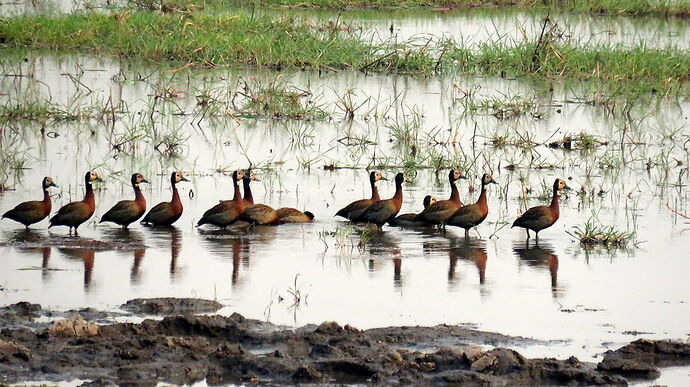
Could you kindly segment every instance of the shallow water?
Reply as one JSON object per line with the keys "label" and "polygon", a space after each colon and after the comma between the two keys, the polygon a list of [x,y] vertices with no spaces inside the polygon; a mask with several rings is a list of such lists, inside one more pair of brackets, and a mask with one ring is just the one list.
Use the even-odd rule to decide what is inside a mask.
{"label": "shallow water", "polygon": [[[27,232],[8,220],[0,222],[0,240],[15,246],[0,248],[1,303],[30,301],[58,311],[87,306],[112,310],[131,298],[165,296],[212,298],[227,306],[220,313],[238,312],[246,316],[294,326],[333,320],[363,328],[393,325],[469,324],[479,329],[549,341],[519,349],[528,356],[577,356],[585,360],[640,337],[686,339],[690,333],[690,283],[684,278],[690,266],[685,249],[690,241],[690,225],[666,207],[688,214],[687,114],[690,106],[682,97],[638,102],[624,115],[596,106],[566,102],[593,97],[586,87],[505,79],[421,78],[340,73],[286,72],[279,76],[292,85],[313,91],[309,98],[331,114],[332,119],[305,121],[231,118],[225,115],[200,120],[196,97],[201,91],[236,87],[238,79],[274,81],[277,73],[252,70],[159,72],[149,67],[87,57],[46,57],[29,54],[26,61],[8,56],[2,66],[6,76],[0,79],[0,104],[47,99],[62,107],[99,105],[110,98],[121,110],[114,124],[92,120],[69,122],[2,122],[2,152],[25,158],[23,170],[3,162],[7,190],[0,198],[0,212],[39,194],[39,179],[50,174],[60,186],[54,208],[82,196],[84,171],[93,166],[107,181],[97,186],[95,218],[81,228],[79,237],[117,243],[120,251],[74,248],[65,228],[46,229],[46,220]],[[423,111],[415,130],[418,163],[425,152],[438,153],[451,163],[464,165],[470,179],[459,182],[461,197],[469,203],[478,195],[468,189],[484,171],[491,171],[499,184],[489,191],[490,216],[468,240],[455,228],[444,235],[433,230],[405,230],[387,227],[360,247],[357,230],[331,215],[351,201],[370,195],[364,168],[371,162],[400,165],[409,160],[410,144],[395,139],[392,127],[415,119],[414,111]],[[247,166],[251,159],[262,182],[252,184],[256,202],[307,209],[317,214],[315,223],[257,228],[244,233],[197,229],[193,226],[205,209],[232,196],[229,171]],[[118,200],[133,197],[127,182],[130,173],[140,171],[153,183],[143,191],[150,206],[170,197],[168,177],[173,168],[185,171],[193,181],[179,184],[186,212],[173,229],[153,230],[135,224],[127,231],[93,223]],[[559,223],[542,233],[539,243],[525,241],[524,231],[506,227],[524,208],[521,181],[536,192],[559,176],[577,191],[585,187],[590,194],[563,197]],[[477,99],[514,94],[533,97],[543,114],[541,119],[525,116],[502,121],[489,114],[469,114],[458,101],[458,88],[467,90],[477,84]],[[640,248],[585,250],[565,232],[582,225],[595,213],[601,223],[636,232]],[[541,143],[583,131],[612,143],[592,151],[567,151],[539,146],[530,151],[511,146],[500,148],[485,144],[495,135],[528,135]],[[430,193],[443,200],[448,194],[447,171],[408,170],[413,182],[405,185],[402,212],[419,212],[423,196]],[[334,102],[348,88],[356,89],[358,101],[371,97],[352,122],[346,121]],[[153,149],[159,138],[180,129],[187,138],[177,158],[166,157]],[[153,132],[117,150],[112,149],[133,126],[145,132],[148,124]],[[365,136],[377,144],[345,146],[338,138]],[[157,90],[175,91],[168,102],[153,102]],[[392,183],[380,182],[381,197],[391,196]],[[331,163],[359,169],[323,170]],[[614,145],[623,132],[629,145]],[[526,205],[541,204],[545,199],[528,198]],[[688,368],[672,372],[684,381]],[[402,167],[383,171],[390,179]],[[612,160],[614,167],[601,167],[602,160]],[[520,167],[513,171],[502,168],[511,163]],[[554,165],[556,169],[538,169],[537,165]],[[301,164],[311,158],[311,169]]]}

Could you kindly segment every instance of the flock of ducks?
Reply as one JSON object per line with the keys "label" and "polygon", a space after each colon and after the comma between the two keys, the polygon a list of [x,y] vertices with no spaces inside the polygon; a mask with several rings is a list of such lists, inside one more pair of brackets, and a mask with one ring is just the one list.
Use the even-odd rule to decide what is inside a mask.
{"label": "flock of ducks", "polygon": [[[390,199],[381,200],[376,183],[386,178],[379,172],[370,172],[369,179],[372,193],[370,198],[354,201],[334,214],[355,223],[366,223],[376,225],[380,231],[384,224],[403,227],[421,227],[435,225],[442,227],[453,226],[463,228],[467,237],[470,230],[483,222],[488,215],[487,188],[488,184],[498,184],[488,173],[481,177],[481,191],[476,203],[463,205],[456,184],[457,179],[467,179],[458,169],[451,169],[448,176],[451,191],[449,199],[437,201],[435,197],[428,195],[423,200],[424,209],[419,213],[398,214],[402,206],[403,196],[402,185],[407,179],[402,172],[395,176],[396,191]],[[265,204],[255,204],[251,193],[250,182],[259,180],[250,171],[236,170],[232,175],[235,196],[230,200],[222,200],[204,213],[197,226],[210,225],[222,228],[243,222],[249,225],[275,225],[287,223],[311,222],[315,218],[311,212],[284,207],[276,210]],[[146,202],[139,185],[148,182],[139,172],[131,175],[131,184],[135,195],[134,200],[124,200],[117,203],[102,216],[99,223],[111,222],[126,228],[144,216],[140,223],[158,226],[170,226],[182,216],[183,208],[176,185],[187,180],[181,172],[173,172],[170,177],[172,192],[172,201],[159,203],[146,214]],[[78,227],[93,216],[96,207],[92,183],[102,180],[94,170],[85,174],[86,193],[83,200],[72,202],[60,208],[56,214],[50,218],[49,228],[55,226],[66,226],[76,234]],[[569,188],[563,179],[555,179],[553,186],[553,195],[550,205],[530,208],[516,219],[512,226],[526,228],[528,240],[531,230],[535,232],[537,240],[540,231],[553,225],[559,219],[559,191]],[[48,217],[52,209],[49,189],[57,186],[51,177],[46,177],[42,180],[43,200],[23,202],[1,216],[23,224],[27,227]],[[244,196],[238,187],[241,180],[243,186]]]}

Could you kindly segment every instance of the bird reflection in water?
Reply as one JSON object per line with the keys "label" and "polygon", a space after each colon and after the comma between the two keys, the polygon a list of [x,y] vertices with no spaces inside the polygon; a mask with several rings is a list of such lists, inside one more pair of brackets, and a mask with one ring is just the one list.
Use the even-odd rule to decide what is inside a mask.
{"label": "bird reflection in water", "polygon": [[162,248],[169,243],[170,249],[170,260],[169,273],[170,281],[174,282],[179,279],[183,268],[178,267],[178,260],[182,246],[182,235],[180,230],[173,226],[150,226],[151,235],[154,241],[156,246],[160,246]]}
{"label": "bird reflection in water", "polygon": [[88,293],[92,288],[92,275],[94,266],[95,258],[95,250],[90,248],[59,248],[58,251],[64,255],[69,259],[74,260],[83,261],[84,269],[84,291]]}
{"label": "bird reflection in water", "polygon": [[128,251],[127,254],[132,254],[133,258],[133,262],[130,272],[130,283],[134,285],[140,284],[142,276],[141,271],[141,265],[145,256],[145,247],[143,234],[139,231],[126,228],[111,228],[103,231],[104,239],[118,246],[129,249],[134,249]]}
{"label": "bird reflection in water", "polygon": [[[373,233],[371,239],[366,242],[366,248],[371,256],[383,258],[392,258],[393,266],[393,284],[395,288],[401,288],[403,285],[403,278],[401,274],[401,268],[402,264],[401,253],[398,240],[384,233]],[[378,259],[372,258],[369,260],[368,269],[371,274],[378,270],[376,263]]]}
{"label": "bird reflection in water", "polygon": [[488,257],[484,241],[480,239],[470,238],[462,238],[455,240],[451,240],[451,244],[449,248],[449,263],[448,278],[449,286],[453,287],[457,284],[456,271],[457,261],[461,260],[474,263],[478,271],[479,283],[484,286],[486,275],[486,267]]}
{"label": "bird reflection in water", "polygon": [[44,282],[49,279],[52,271],[49,266],[49,262],[52,250],[50,246],[45,246],[47,241],[43,234],[32,229],[20,229],[5,234],[3,239],[7,241],[10,244],[18,246],[16,249],[20,254],[31,255],[40,254],[42,258],[41,264],[42,274],[42,279]]}
{"label": "bird reflection in water", "polygon": [[551,279],[551,286],[552,296],[556,298],[562,295],[563,289],[558,286],[558,268],[559,264],[558,257],[552,247],[544,242],[538,243],[531,243],[528,241],[514,244],[513,249],[514,252],[520,260],[530,266],[538,268],[548,268]]}

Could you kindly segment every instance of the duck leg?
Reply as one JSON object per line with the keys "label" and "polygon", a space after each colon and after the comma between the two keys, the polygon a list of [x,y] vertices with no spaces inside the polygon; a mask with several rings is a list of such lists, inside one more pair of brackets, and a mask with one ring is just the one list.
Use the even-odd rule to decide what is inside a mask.
{"label": "duck leg", "polygon": [[530,235],[529,230],[530,229],[526,228],[525,229],[527,233],[527,237],[528,241],[530,239]]}

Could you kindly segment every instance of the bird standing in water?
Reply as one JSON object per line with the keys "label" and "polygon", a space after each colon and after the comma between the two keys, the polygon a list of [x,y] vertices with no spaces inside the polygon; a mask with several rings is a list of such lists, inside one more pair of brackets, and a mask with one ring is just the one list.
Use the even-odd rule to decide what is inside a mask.
{"label": "bird standing in water", "polygon": [[[426,223],[415,221],[415,217],[417,216],[417,213],[408,213],[399,215],[389,221],[388,224],[392,226],[405,227],[422,227],[429,225]],[[428,206],[433,204],[437,201],[435,197],[431,195],[426,195],[423,200],[423,208],[427,208]]]}
{"label": "bird standing in water", "polygon": [[368,207],[380,200],[379,192],[375,182],[382,180],[386,180],[380,172],[372,171],[369,176],[369,180],[371,188],[372,194],[370,199],[363,199],[352,202],[345,207],[339,210],[334,216],[340,216],[354,222],[362,221],[361,216]]}
{"label": "bird standing in water", "polygon": [[499,184],[488,174],[483,174],[481,181],[481,192],[476,203],[464,206],[459,209],[448,219],[447,224],[453,226],[457,226],[465,229],[465,236],[468,237],[470,229],[482,223],[488,215],[487,195],[486,193],[488,184]]}
{"label": "bird standing in water", "polygon": [[553,193],[552,200],[549,206],[537,206],[529,209],[515,220],[511,228],[516,227],[522,227],[526,229],[528,240],[530,237],[529,230],[533,230],[536,235],[536,239],[538,242],[538,232],[551,226],[558,220],[560,215],[559,204],[559,191],[564,190],[570,190],[565,181],[559,178],[554,181],[553,188]]}
{"label": "bird standing in water", "polygon": [[172,198],[170,202],[162,202],[153,207],[146,215],[141,222],[143,224],[151,224],[157,226],[170,226],[180,218],[183,212],[183,206],[177,189],[176,184],[183,181],[188,182],[189,180],[185,178],[181,172],[173,172],[170,177],[170,181],[172,189]]}
{"label": "bird standing in water", "polygon": [[406,180],[404,173],[398,173],[395,178],[396,190],[394,196],[390,199],[377,201],[367,208],[361,216],[362,221],[374,224],[381,230],[383,225],[395,217],[401,209],[403,197],[402,185]]}
{"label": "bird standing in water", "polygon": [[445,224],[448,218],[454,214],[462,205],[457,187],[455,182],[460,179],[466,179],[458,169],[452,169],[449,173],[449,180],[451,187],[451,194],[448,200],[437,201],[436,203],[427,207],[419,214],[415,217],[415,221],[417,221],[429,224],[442,224],[445,230]]}
{"label": "bird standing in water", "polygon": [[241,170],[237,170],[233,172],[232,177],[234,189],[233,200],[225,200],[221,201],[213,207],[205,212],[202,217],[197,223],[197,227],[201,226],[205,224],[210,224],[219,227],[224,228],[238,220],[244,209],[244,201],[242,198],[238,182],[243,179],[245,173]]}
{"label": "bird standing in water", "polygon": [[103,181],[95,171],[90,171],[85,174],[85,184],[86,192],[83,200],[69,203],[59,209],[57,213],[50,220],[49,228],[56,226],[68,226],[70,233],[74,227],[75,235],[79,226],[90,218],[95,211],[95,198],[92,185],[93,181]]}
{"label": "bird standing in water", "polygon": [[23,224],[28,229],[30,225],[41,221],[49,215],[52,208],[52,203],[50,198],[49,187],[58,187],[51,177],[44,177],[42,181],[43,200],[39,201],[29,201],[21,203],[12,209],[3,214],[2,218],[7,218]]}
{"label": "bird standing in water", "polygon": [[143,216],[146,211],[146,202],[140,188],[140,183],[149,183],[139,172],[132,175],[130,180],[135,196],[135,200],[123,200],[117,203],[101,217],[100,223],[107,222],[111,222],[119,225],[123,228],[127,228],[129,224],[133,223]]}

